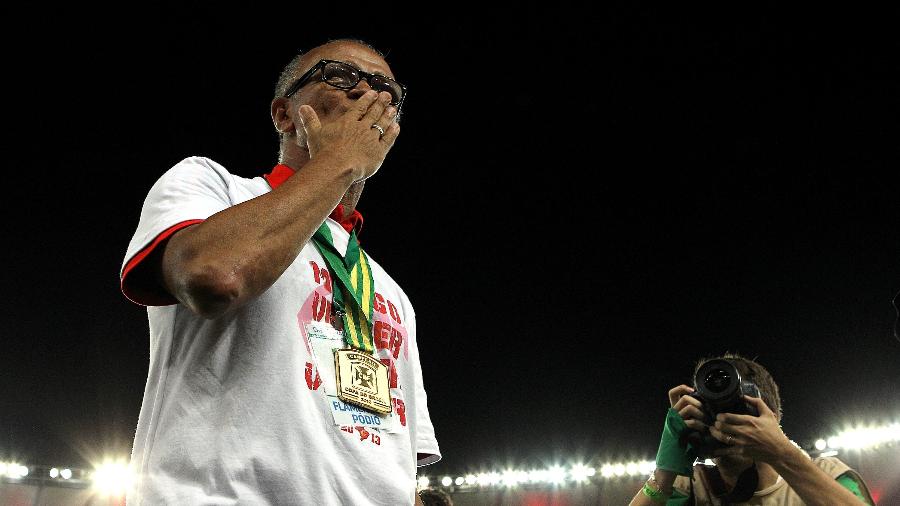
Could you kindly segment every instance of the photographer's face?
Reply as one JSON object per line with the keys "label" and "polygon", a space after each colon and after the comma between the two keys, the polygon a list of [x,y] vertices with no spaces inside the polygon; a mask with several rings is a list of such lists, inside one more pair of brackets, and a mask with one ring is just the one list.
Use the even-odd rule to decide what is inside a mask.
{"label": "photographer's face", "polygon": [[754,464],[754,460],[750,457],[739,455],[729,455],[718,457],[713,459],[717,466],[726,470],[729,474],[736,475]]}

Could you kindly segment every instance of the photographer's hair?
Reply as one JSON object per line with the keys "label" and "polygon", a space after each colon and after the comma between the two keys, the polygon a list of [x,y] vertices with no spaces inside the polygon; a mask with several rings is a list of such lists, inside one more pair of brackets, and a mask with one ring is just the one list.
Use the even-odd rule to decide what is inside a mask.
{"label": "photographer's hair", "polygon": [[761,365],[754,360],[742,356],[736,353],[727,352],[719,357],[704,358],[699,360],[694,369],[694,376],[702,365],[710,360],[719,359],[729,360],[733,363],[740,374],[742,379],[750,381],[757,385],[759,389],[761,398],[766,404],[775,414],[780,423],[782,417],[780,393],[777,385],[769,372]]}
{"label": "photographer's hair", "polygon": [[418,493],[422,503],[426,506],[454,506],[451,497],[445,492],[439,489],[425,488]]}

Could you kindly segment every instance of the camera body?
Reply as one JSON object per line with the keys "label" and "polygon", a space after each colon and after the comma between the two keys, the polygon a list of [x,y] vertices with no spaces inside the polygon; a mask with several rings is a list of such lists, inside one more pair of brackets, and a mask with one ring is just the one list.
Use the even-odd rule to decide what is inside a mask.
{"label": "camera body", "polygon": [[[694,392],[690,395],[702,401],[703,423],[709,426],[714,425],[718,413],[730,413],[759,416],[757,410],[743,399],[744,395],[760,398],[759,389],[753,381],[741,377],[740,373],[732,361],[725,359],[715,359],[704,363],[697,371],[694,378]],[[701,432],[693,429],[686,429],[682,435],[682,442],[690,443],[697,451],[700,458],[710,458],[714,450],[727,446],[705,431]]]}

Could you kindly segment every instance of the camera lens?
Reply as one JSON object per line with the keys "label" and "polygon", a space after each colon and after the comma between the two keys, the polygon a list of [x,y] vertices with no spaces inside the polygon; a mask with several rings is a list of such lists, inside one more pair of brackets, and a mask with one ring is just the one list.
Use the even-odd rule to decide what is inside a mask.
{"label": "camera lens", "polygon": [[705,380],[706,387],[713,393],[722,393],[727,388],[730,383],[731,379],[729,372],[723,369],[714,369],[706,375]]}

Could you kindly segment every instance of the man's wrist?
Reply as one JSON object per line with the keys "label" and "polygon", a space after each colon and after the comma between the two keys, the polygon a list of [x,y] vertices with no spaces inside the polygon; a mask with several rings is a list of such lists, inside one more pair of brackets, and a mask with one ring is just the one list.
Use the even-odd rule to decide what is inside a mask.
{"label": "man's wrist", "polygon": [[672,483],[675,476],[673,472],[663,471],[660,474],[660,479],[664,479],[665,483],[660,483],[657,479],[655,470],[644,484],[641,491],[643,495],[655,502],[662,504],[666,503],[668,499],[673,493]]}
{"label": "man's wrist", "polygon": [[781,476],[788,475],[801,469],[806,465],[810,463],[810,459],[803,451],[789,440],[785,437],[785,442],[779,450],[772,461],[768,462]]}
{"label": "man's wrist", "polygon": [[656,468],[648,481],[653,481],[663,493],[670,495],[673,490],[673,485],[677,476],[675,472]]}

